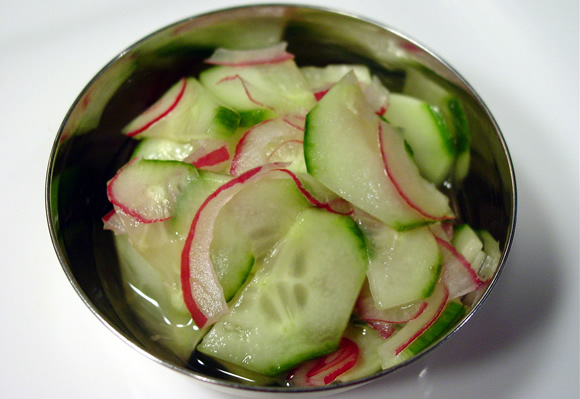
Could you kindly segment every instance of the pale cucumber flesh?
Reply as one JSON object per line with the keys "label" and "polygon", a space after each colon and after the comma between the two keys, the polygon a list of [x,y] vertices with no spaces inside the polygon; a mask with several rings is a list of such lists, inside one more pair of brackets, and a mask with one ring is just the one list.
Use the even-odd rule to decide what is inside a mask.
{"label": "pale cucumber flesh", "polygon": [[357,227],[350,218],[315,209],[306,209],[286,236],[276,247],[241,293],[226,315],[214,325],[198,347],[200,352],[244,367],[266,375],[277,375],[306,360],[329,353],[336,349],[346,327],[356,299],[364,280],[366,265],[366,254],[364,244]]}
{"label": "pale cucumber flesh", "polygon": [[381,158],[378,134],[380,119],[369,107],[353,72],[334,85],[307,116],[304,144],[305,159],[308,172],[325,186],[356,206],[396,229],[404,229],[427,223],[427,219],[411,208],[397,192],[395,187],[385,173],[385,167]]}

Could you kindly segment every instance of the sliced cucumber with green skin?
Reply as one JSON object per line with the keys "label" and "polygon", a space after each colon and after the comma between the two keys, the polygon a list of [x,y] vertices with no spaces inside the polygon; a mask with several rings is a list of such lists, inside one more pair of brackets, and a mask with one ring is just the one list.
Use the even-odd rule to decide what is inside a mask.
{"label": "sliced cucumber with green skin", "polygon": [[381,360],[381,365],[384,370],[411,358],[410,352],[405,352],[405,349],[409,347],[414,341],[418,337],[432,325],[442,313],[448,301],[449,293],[446,286],[442,283],[438,283],[432,295],[426,300],[427,306],[419,316],[408,322],[399,330],[384,342],[378,349],[378,354]]}
{"label": "sliced cucumber with green skin", "polygon": [[152,340],[167,348],[186,363],[191,354],[193,349],[205,334],[207,330],[200,330],[193,322],[191,316],[184,305],[180,306],[176,305],[182,298],[181,287],[177,285],[168,285],[166,279],[160,271],[148,263],[130,243],[127,235],[118,235],[114,237],[117,250],[120,268],[123,279],[124,289],[128,304]]}
{"label": "sliced cucumber with green skin", "polygon": [[402,128],[405,140],[411,148],[413,153],[413,158],[423,176],[435,184],[440,185],[448,176],[455,161],[455,146],[453,138],[441,111],[435,106],[411,96],[396,93],[392,93],[387,111],[384,116],[388,122],[397,127]]}
{"label": "sliced cucumber with green skin", "polygon": [[446,120],[455,142],[455,146],[456,158],[454,168],[454,172],[455,183],[462,181],[468,173],[470,161],[470,133],[466,114],[458,97],[447,90],[428,77],[423,73],[414,69],[408,69],[403,90],[404,93],[421,99],[437,106],[440,110]]}
{"label": "sliced cucumber with green skin", "polygon": [[288,114],[297,115],[305,115],[315,103],[315,98],[303,76],[293,60],[270,64],[239,66],[215,66],[201,73],[199,78],[202,84],[218,98],[241,114],[240,126],[248,127],[265,120]]}
{"label": "sliced cucumber with green skin", "polygon": [[403,305],[429,297],[432,293],[441,273],[442,260],[438,244],[428,227],[420,227],[406,231],[397,231],[378,221],[374,222],[367,218],[360,223],[361,229],[365,235],[369,252],[369,264],[367,273],[370,290],[377,309],[387,309]]}
{"label": "sliced cucumber with green skin", "polygon": [[210,252],[211,259],[223,289],[226,302],[232,298],[246,279],[250,272],[255,259],[263,259],[278,240],[286,234],[302,211],[311,206],[298,189],[294,181],[289,178],[278,178],[276,179],[263,179],[248,186],[235,195],[220,211],[214,223],[214,229]]}
{"label": "sliced cucumber with green skin", "polygon": [[458,300],[453,300],[448,302],[441,314],[430,327],[417,338],[405,349],[401,355],[401,357],[412,357],[418,354],[437,341],[453,328],[456,323],[465,315],[466,310],[462,303]]}
{"label": "sliced cucumber with green skin", "polygon": [[228,313],[217,322],[198,346],[198,350],[207,355],[230,362],[266,375],[277,375],[304,361],[329,353],[337,349],[364,280],[367,259],[364,241],[358,228],[351,218],[334,214],[315,208],[309,208],[302,212],[296,223],[265,260],[253,278],[242,291]]}
{"label": "sliced cucumber with green skin", "polygon": [[378,133],[380,120],[368,105],[354,73],[350,72],[340,81],[332,87],[307,116],[304,144],[305,160],[308,172],[325,186],[356,206],[397,230],[406,229],[425,224],[431,221],[408,204],[399,193],[396,187],[387,175],[381,153]]}
{"label": "sliced cucumber with green skin", "polygon": [[124,134],[139,139],[149,137],[159,137],[185,143],[197,138],[207,138],[226,139],[234,134],[239,125],[240,116],[233,110],[225,106],[218,100],[194,78],[183,78],[169,89],[160,99],[123,129]]}

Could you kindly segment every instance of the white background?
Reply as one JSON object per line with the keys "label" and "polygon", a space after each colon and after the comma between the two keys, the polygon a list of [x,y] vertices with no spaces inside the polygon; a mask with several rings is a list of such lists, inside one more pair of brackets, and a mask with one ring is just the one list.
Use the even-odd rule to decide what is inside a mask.
{"label": "white background", "polygon": [[[516,237],[509,261],[493,293],[473,319],[447,343],[408,368],[356,390],[341,394],[337,398],[578,398],[579,362],[579,215],[578,211],[579,165],[579,53],[578,2],[574,0],[400,1],[391,0],[319,1],[307,3],[340,9],[389,25],[426,45],[459,71],[483,98],[500,125],[511,152],[518,181],[519,211]],[[126,345],[94,317],[74,291],[57,260],[49,238],[44,209],[44,180],[50,149],[62,119],[84,85],[115,55],[151,31],[195,14],[242,3],[237,1],[151,0],[0,0],[0,175],[1,179],[0,366],[0,397],[7,398],[230,398],[147,359]]]}

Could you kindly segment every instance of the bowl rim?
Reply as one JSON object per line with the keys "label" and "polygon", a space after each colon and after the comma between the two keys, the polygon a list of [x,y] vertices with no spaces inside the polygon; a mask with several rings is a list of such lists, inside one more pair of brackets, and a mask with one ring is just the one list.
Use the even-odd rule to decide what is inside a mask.
{"label": "bowl rim", "polygon": [[[50,237],[58,259],[71,285],[88,308],[107,328],[140,354],[154,361],[189,377],[218,389],[237,393],[241,390],[250,393],[287,393],[292,394],[301,393],[332,392],[351,389],[381,378],[398,370],[430,353],[457,333],[474,315],[481,307],[497,283],[506,263],[514,241],[518,208],[517,186],[515,172],[512,159],[504,137],[495,119],[482,99],[470,84],[448,63],[428,47],[408,35],[389,25],[352,12],[324,6],[295,4],[291,3],[255,3],[221,8],[196,14],[166,25],[151,32],[127,47],[107,62],[88,82],[79,93],[62,120],[51,148],[45,179],[45,211]],[[116,327],[109,322],[105,316],[94,304],[80,286],[71,269],[66,258],[66,254],[59,243],[56,225],[57,221],[53,216],[54,205],[51,194],[54,177],[55,160],[64,131],[72,113],[86,93],[100,76],[127,53],[161,33],[174,27],[204,17],[233,12],[244,9],[265,9],[276,8],[308,10],[350,18],[388,32],[416,46],[433,58],[460,81],[464,87],[480,106],[491,123],[500,143],[507,162],[511,187],[511,218],[506,239],[497,270],[485,291],[475,304],[455,327],[437,342],[411,358],[392,367],[355,380],[317,387],[255,386],[209,377],[191,369],[173,364],[154,355],[134,342]]]}

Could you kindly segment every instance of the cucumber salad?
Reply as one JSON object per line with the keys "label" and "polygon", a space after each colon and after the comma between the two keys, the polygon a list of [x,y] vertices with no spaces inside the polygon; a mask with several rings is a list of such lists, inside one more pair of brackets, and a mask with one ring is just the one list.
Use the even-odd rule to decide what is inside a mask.
{"label": "cucumber salad", "polygon": [[155,103],[128,124],[122,132],[138,142],[131,158],[107,183],[107,195],[113,209],[103,218],[104,228],[113,231],[128,303],[148,335],[186,363],[199,358],[249,382],[290,386],[317,386],[358,379],[404,362],[429,347],[456,325],[466,313],[464,298],[480,294],[493,276],[501,256],[498,242],[487,232],[459,222],[444,187],[461,183],[469,167],[469,137],[465,115],[458,98],[417,71],[408,71],[402,93],[393,93],[364,65],[298,66],[284,42],[257,50],[218,49],[206,61],[208,67],[197,76],[185,76],[168,89]]}

